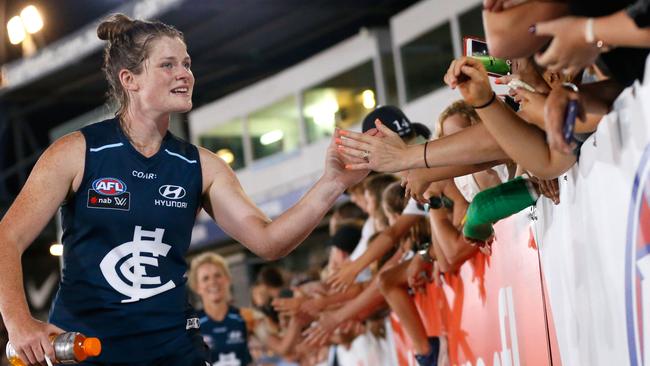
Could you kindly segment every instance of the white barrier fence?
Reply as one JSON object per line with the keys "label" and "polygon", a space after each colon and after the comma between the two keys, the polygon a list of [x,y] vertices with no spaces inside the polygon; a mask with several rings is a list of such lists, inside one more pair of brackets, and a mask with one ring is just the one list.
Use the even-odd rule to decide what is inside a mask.
{"label": "white barrier fence", "polygon": [[561,204],[555,207],[547,200],[540,200],[537,206],[538,220],[533,226],[541,254],[542,268],[545,278],[561,357],[562,365],[650,365],[650,250],[650,213],[647,208],[650,195],[649,175],[650,137],[650,61],[646,68],[646,82],[626,89],[615,102],[613,109],[601,122],[597,131],[583,144],[579,163],[560,179]]}

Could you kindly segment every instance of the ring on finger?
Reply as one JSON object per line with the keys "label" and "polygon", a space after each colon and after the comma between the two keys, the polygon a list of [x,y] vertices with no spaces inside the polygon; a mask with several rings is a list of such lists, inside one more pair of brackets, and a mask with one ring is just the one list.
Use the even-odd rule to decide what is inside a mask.
{"label": "ring on finger", "polygon": [[362,154],[361,158],[367,161],[368,161],[369,153],[369,152],[370,151],[366,150],[362,152]]}

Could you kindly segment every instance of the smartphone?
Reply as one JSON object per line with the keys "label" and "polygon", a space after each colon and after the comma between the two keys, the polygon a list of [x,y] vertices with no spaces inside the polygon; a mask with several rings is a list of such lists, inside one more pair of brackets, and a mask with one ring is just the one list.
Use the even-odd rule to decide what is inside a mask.
{"label": "smartphone", "polygon": [[578,106],[577,100],[570,100],[567,105],[565,111],[565,118],[563,128],[563,135],[566,142],[568,144],[572,143],[574,129],[577,116]]}
{"label": "smartphone", "polygon": [[504,97],[504,101],[507,106],[511,108],[514,112],[518,112],[520,107],[519,103],[517,103],[514,99],[514,98],[509,95],[505,95]]}
{"label": "smartphone", "polygon": [[511,72],[511,64],[510,60],[503,59],[490,56],[488,52],[488,48],[486,42],[477,38],[471,37],[464,37],[464,55],[468,57],[472,57],[481,61],[490,76],[499,77],[507,75]]}

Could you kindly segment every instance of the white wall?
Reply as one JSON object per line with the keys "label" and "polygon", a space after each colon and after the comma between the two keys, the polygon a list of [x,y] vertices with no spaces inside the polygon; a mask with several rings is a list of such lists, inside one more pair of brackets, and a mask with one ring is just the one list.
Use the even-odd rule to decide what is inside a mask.
{"label": "white wall", "polygon": [[197,141],[199,134],[237,117],[242,117],[250,113],[326,80],[331,77],[372,59],[377,50],[377,41],[373,32],[363,31],[357,35],[290,68],[255,84],[195,110],[189,114],[190,130],[192,141]]}

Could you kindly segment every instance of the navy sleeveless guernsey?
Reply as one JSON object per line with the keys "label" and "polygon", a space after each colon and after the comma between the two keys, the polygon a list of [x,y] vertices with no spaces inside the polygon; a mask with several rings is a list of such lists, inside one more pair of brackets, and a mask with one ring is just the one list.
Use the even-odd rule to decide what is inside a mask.
{"label": "navy sleeveless guernsey", "polygon": [[124,134],[116,118],[84,127],[81,131],[86,141],[85,164],[83,178],[76,194],[61,206],[64,246],[62,279],[50,315],[50,322],[65,330],[80,332],[88,336],[101,338],[103,351],[100,356],[88,361],[104,363],[133,363],[156,359],[192,346],[187,328],[198,327],[187,318],[186,267],[184,256],[189,246],[192,230],[200,204],[202,180],[198,149],[167,132],[156,155],[146,158],[135,150]]}
{"label": "navy sleeveless guernsey", "polygon": [[211,348],[211,358],[214,366],[247,366],[252,362],[252,358],[249,352],[248,343],[248,332],[245,321],[242,316],[239,309],[233,306],[229,306],[228,312],[222,321],[217,321],[211,318],[203,311],[199,311],[200,327],[204,342]]}

